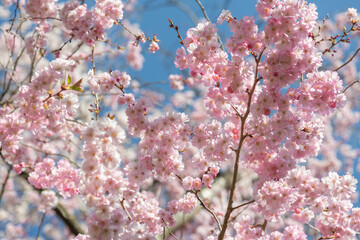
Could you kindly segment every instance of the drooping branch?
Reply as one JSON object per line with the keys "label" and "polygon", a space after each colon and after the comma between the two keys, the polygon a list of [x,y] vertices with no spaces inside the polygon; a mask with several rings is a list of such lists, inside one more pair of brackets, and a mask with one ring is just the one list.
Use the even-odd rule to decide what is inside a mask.
{"label": "drooping branch", "polygon": [[[201,0],[195,0],[201,9],[204,16],[209,23],[211,23],[211,21],[206,12],[204,7],[200,1]],[[220,37],[218,33],[217,35],[218,41],[220,43],[220,47],[224,52],[224,47]]]}
{"label": "drooping branch", "polygon": [[346,87],[343,91],[344,94],[347,90],[348,89],[356,83],[360,82],[360,80],[357,80],[353,82]]}
{"label": "drooping branch", "polygon": [[[78,222],[75,216],[68,212],[64,206],[60,203],[58,203],[56,207],[52,208],[56,214],[64,223],[69,229],[72,234],[74,235],[83,234],[84,232]],[[38,191],[36,192],[41,193],[42,189],[38,189],[31,185],[28,181],[29,174],[27,172],[23,172],[17,176],[24,180],[33,187],[33,190]],[[8,167],[12,169],[12,166],[5,161],[5,157],[3,155],[1,151],[0,150],[0,155],[2,159],[8,166]]]}

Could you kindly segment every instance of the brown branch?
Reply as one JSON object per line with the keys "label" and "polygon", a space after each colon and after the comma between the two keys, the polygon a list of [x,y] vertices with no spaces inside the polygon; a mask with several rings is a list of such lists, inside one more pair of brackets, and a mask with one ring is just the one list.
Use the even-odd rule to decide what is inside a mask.
{"label": "brown branch", "polygon": [[41,220],[37,233],[35,240],[39,240],[38,239],[40,235],[41,229],[45,218],[46,212],[44,212],[42,216]]}
{"label": "brown branch", "polygon": [[[76,219],[74,215],[70,214],[62,204],[58,203],[56,207],[53,208],[53,209],[57,215],[64,223],[69,229],[72,234],[74,235],[83,234],[84,232],[79,224]],[[23,179],[24,179],[27,183],[33,187],[33,190],[38,191],[36,192],[41,193],[42,189],[38,189],[31,185],[28,181],[29,174],[27,172],[23,172],[17,176]],[[12,166],[5,161],[5,158],[2,153],[0,148],[0,156],[7,165],[12,168]]]}
{"label": "brown branch", "polygon": [[73,166],[80,167],[76,162],[71,160],[70,157],[67,156],[63,154],[59,153],[53,153],[47,152],[32,146],[25,144],[22,142],[20,142],[20,146],[21,144],[22,146],[30,148],[37,152],[43,153],[43,154],[51,156],[57,156],[62,157],[68,160]]}
{"label": "brown branch", "polygon": [[180,44],[184,45],[183,40],[183,39],[180,34],[178,29],[179,29],[177,25],[174,25],[171,19],[168,19],[169,23],[170,23],[169,27],[172,28],[174,28],[177,33],[177,36],[180,40]]}
{"label": "brown branch", "polygon": [[[195,194],[196,197],[199,201],[201,206],[213,216],[217,223],[219,230],[221,230],[221,224],[215,213],[208,207],[206,205],[202,199],[201,199],[199,195],[200,191],[198,190],[191,190],[190,192],[194,194]],[[181,176],[177,174],[174,175],[182,182],[183,180]]]}
{"label": "brown branch", "polygon": [[348,88],[349,88],[356,83],[360,82],[360,80],[357,80],[353,82],[344,89],[342,93],[345,93]]}
{"label": "brown branch", "polygon": [[222,227],[222,229],[218,237],[218,240],[222,240],[224,239],[226,230],[228,226],[229,221],[231,214],[233,211],[233,207],[232,207],[235,190],[237,179],[239,164],[240,158],[240,154],[244,141],[247,136],[247,134],[245,134],[245,126],[246,120],[250,113],[250,109],[252,97],[255,90],[256,86],[259,81],[258,74],[258,66],[265,48],[264,48],[258,57],[257,59],[255,55],[254,56],[256,63],[256,69],[254,77],[254,81],[253,85],[251,89],[248,93],[249,97],[248,96],[247,108],[245,113],[241,118],[241,135],[238,146],[236,150],[236,155],[233,173],[232,185],[231,186],[229,199],[226,212],[224,217],[224,221]]}
{"label": "brown branch", "polygon": [[[344,26],[344,30],[342,35],[337,35],[334,37],[329,38],[331,39],[327,39],[327,41],[331,41],[331,46],[323,51],[322,54],[325,54],[327,52],[331,52],[331,49],[341,42],[343,42],[350,43],[349,38],[347,39],[343,39],[352,31],[354,31],[354,27],[356,24],[357,23],[353,23],[351,27],[347,32],[345,27]],[[341,38],[337,41],[335,40],[339,37]]]}
{"label": "brown branch", "polygon": [[124,204],[125,199],[122,199],[120,202],[121,205],[123,209],[126,213],[128,217],[129,221],[130,220],[131,222],[132,218]]}
{"label": "brown branch", "polygon": [[11,32],[12,29],[14,25],[17,13],[17,11],[19,8],[19,1],[21,0],[17,0],[16,6],[14,12],[14,18],[10,20],[12,22],[10,28],[6,30],[9,32]]}
{"label": "brown branch", "polygon": [[[177,236],[173,234],[171,230],[168,226],[163,218],[161,218],[163,222],[165,225],[165,226],[168,230],[171,236],[178,240],[180,240],[176,237]],[[165,240],[165,231],[163,235],[164,237]]]}
{"label": "brown branch", "polygon": [[320,233],[319,229],[318,229],[310,224],[309,223],[305,223],[306,225],[315,231],[319,233]]}
{"label": "brown branch", "polygon": [[244,203],[232,208],[232,210],[238,209],[239,208],[250,204],[255,202],[255,200],[251,200],[251,201]]}
{"label": "brown branch", "polygon": [[60,19],[55,17],[51,17],[47,16],[49,17],[29,17],[17,18],[16,20],[22,21],[26,20],[24,21],[29,20],[52,20],[63,21]]}
{"label": "brown branch", "polygon": [[337,71],[352,61],[357,54],[360,50],[360,48],[357,49],[357,50],[349,60],[334,70],[332,71]]}
{"label": "brown branch", "polygon": [[7,183],[10,176],[10,171],[11,173],[12,168],[13,167],[9,166],[6,177],[3,184],[2,183],[2,188],[0,194],[0,204],[2,199],[2,198],[5,191],[5,188]]}
{"label": "brown branch", "polygon": [[72,43],[71,42],[74,37],[74,35],[72,35],[71,38],[64,42],[62,46],[57,49],[56,49],[51,52],[54,53],[61,52],[61,51],[68,43]]}
{"label": "brown branch", "polygon": [[221,224],[215,213],[209,208],[208,208],[204,202],[200,197],[199,195],[199,191],[196,191],[194,190],[192,191],[200,202],[201,206],[203,207],[213,216],[217,223],[219,229],[221,232]]}
{"label": "brown branch", "polygon": [[65,224],[69,229],[72,234],[76,236],[76,235],[80,234],[84,234],[84,232],[81,227],[78,223],[74,215],[70,214],[65,208],[64,206],[59,203],[58,203],[56,207],[53,209],[57,215]]}
{"label": "brown branch", "polygon": [[84,43],[85,42],[82,42],[78,44],[78,45],[74,50],[66,59],[69,60],[81,47]]}
{"label": "brown branch", "polygon": [[137,44],[142,40],[144,40],[150,42],[154,41],[157,42],[160,40],[156,39],[156,34],[153,39],[149,38],[150,37],[145,37],[144,33],[138,35],[134,33],[128,28],[120,21],[115,22],[118,23],[128,32],[133,36],[134,36],[136,40],[136,44]]}

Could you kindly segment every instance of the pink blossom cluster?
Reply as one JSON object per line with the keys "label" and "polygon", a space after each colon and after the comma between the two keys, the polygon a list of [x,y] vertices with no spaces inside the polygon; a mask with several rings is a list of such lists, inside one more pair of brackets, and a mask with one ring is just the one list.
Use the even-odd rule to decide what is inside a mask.
{"label": "pink blossom cluster", "polygon": [[38,209],[39,207],[39,211],[43,212],[48,211],[57,205],[58,201],[58,199],[56,196],[55,192],[50,190],[45,190],[41,192],[39,204]]}
{"label": "pink blossom cluster", "polygon": [[19,147],[19,140],[23,139],[21,134],[24,130],[22,126],[25,122],[24,121],[21,117],[19,113],[15,113],[10,115],[6,114],[4,114],[4,117],[0,119],[0,138],[1,148],[7,152],[11,153],[15,153],[16,151]]}
{"label": "pink blossom cluster", "polygon": [[216,120],[211,121],[213,122],[206,123],[202,123],[193,127],[193,136],[191,141],[193,146],[197,147],[200,151],[198,155],[194,158],[194,162],[195,162],[198,168],[204,171],[209,171],[209,173],[203,181],[208,183],[212,181],[212,178],[216,176],[218,171],[219,164],[234,155],[232,151],[228,146],[229,136],[223,133],[223,128],[222,123]]}
{"label": "pink blossom cluster", "polygon": [[284,228],[283,232],[274,231],[266,235],[262,229],[261,224],[255,226],[251,224],[252,220],[248,215],[244,215],[241,220],[234,225],[235,231],[236,229],[236,233],[235,240],[246,239],[269,240],[285,240],[289,239],[294,240],[299,240],[308,239],[302,227],[298,225],[294,225],[288,226]]}
{"label": "pink blossom cluster", "polygon": [[189,55],[187,55],[186,50],[183,48],[177,50],[177,54],[175,62],[175,65],[181,69],[190,68],[191,73],[191,77],[200,76],[202,77],[196,78],[204,82],[208,86],[212,84],[214,80],[213,81],[212,73],[214,70],[214,63],[218,62],[226,64],[227,56],[225,52],[220,50],[219,45],[217,41],[215,24],[205,23],[200,23],[197,27],[190,29],[187,33],[187,37],[184,41],[184,45],[188,51]]}
{"label": "pink blossom cluster", "polygon": [[[94,123],[86,127],[83,133],[84,147],[82,154],[84,159],[82,163],[83,177],[82,182],[84,184],[80,191],[88,207],[93,209],[93,213],[89,216],[87,220],[89,227],[89,236],[93,239],[97,239],[101,237],[103,239],[116,239],[128,237],[128,238],[139,239],[146,236],[148,230],[153,234],[157,234],[161,230],[162,222],[159,216],[160,210],[157,200],[146,193],[142,193],[138,192],[138,185],[132,179],[131,173],[127,176],[118,168],[121,162],[121,156],[119,152],[119,147],[125,138],[125,133],[123,129],[118,126],[115,120],[106,119],[106,120],[98,123]],[[124,224],[130,224],[130,228],[118,228]]]}
{"label": "pink blossom cluster", "polygon": [[55,161],[50,158],[46,158],[39,162],[34,166],[34,171],[30,173],[28,180],[34,186],[39,189],[50,189],[56,187],[61,195],[65,198],[69,198],[79,193],[80,180],[79,171],[71,166],[68,162],[64,160],[60,160],[55,167]]}
{"label": "pink blossom cluster", "polygon": [[[170,74],[169,77],[170,85],[172,89],[181,90],[183,90],[186,85],[192,87],[194,86],[194,78],[190,77],[185,78],[184,76],[176,74]],[[179,100],[181,100],[180,98]]]}
{"label": "pink blossom cluster", "polygon": [[189,213],[193,211],[199,204],[199,202],[196,198],[196,196],[192,193],[188,193],[182,198],[177,200],[173,200],[169,202],[168,201],[168,206],[169,210],[172,214],[176,214],[176,213],[181,211],[185,213]]}
{"label": "pink blossom cluster", "polygon": [[[152,105],[144,99],[140,99],[126,110],[128,118],[133,120],[129,124],[129,133],[136,136],[143,136],[139,144],[139,157],[140,161],[136,163],[131,168],[135,171],[132,171],[132,175],[137,176],[142,175],[142,171],[154,174],[155,177],[164,180],[170,176],[181,173],[183,169],[182,155],[178,152],[184,149],[190,134],[189,126],[185,124],[188,120],[188,118],[185,114],[175,113],[169,113],[165,116],[157,119],[151,122],[146,119],[146,111]],[[142,180],[144,180],[144,177],[136,177]],[[146,167],[143,170],[141,166]]]}
{"label": "pink blossom cluster", "polygon": [[49,67],[45,67],[42,71],[35,73],[30,84],[21,86],[17,95],[15,104],[19,109],[16,113],[8,114],[1,120],[0,132],[3,137],[0,141],[4,150],[14,153],[19,147],[19,139],[22,138],[21,133],[25,130],[39,131],[47,125],[51,125],[53,129],[57,127],[56,123],[65,121],[64,119],[73,115],[79,106],[77,96],[70,93],[64,94],[64,98],[56,100],[52,98],[44,103],[44,101],[48,96],[47,91],[52,90],[52,85],[55,85],[59,81],[62,76],[64,71],[71,70],[74,65],[74,62],[61,59],[57,59],[50,63]]}
{"label": "pink blossom cluster", "polygon": [[[122,34],[127,38],[126,49],[126,59],[131,68],[135,70],[141,70],[143,66],[145,59],[142,53],[142,47],[140,43],[144,43],[148,40],[151,40],[146,38],[144,32],[139,28],[138,24],[134,24],[130,23],[127,19],[124,19],[123,23],[129,31],[126,31]],[[155,34],[149,47],[149,51],[157,51],[159,47],[157,43],[153,40],[157,39]]]}
{"label": "pink blossom cluster", "polygon": [[169,79],[172,90],[173,89],[181,90],[184,89],[184,80],[182,75],[178,75],[173,74],[169,75]]}
{"label": "pink blossom cluster", "polygon": [[[301,185],[288,182],[288,176],[299,170],[296,166],[310,157],[317,155],[324,137],[325,120],[329,113],[345,105],[345,96],[342,92],[342,82],[336,73],[329,71],[322,72],[318,70],[322,63],[322,53],[318,50],[314,39],[310,37],[316,26],[317,13],[315,5],[297,1],[260,1],[257,7],[259,12],[268,18],[263,31],[259,32],[254,18],[246,17],[240,20],[232,18],[230,12],[224,11],[219,18],[219,22],[227,21],[233,34],[227,41],[225,46],[232,57],[230,61],[221,49],[217,39],[215,26],[209,23],[201,24],[187,32],[187,38],[183,40],[185,48],[178,49],[175,65],[181,69],[189,69],[192,77],[206,86],[204,103],[210,115],[225,122],[223,130],[221,122],[212,122],[213,128],[207,128],[202,124],[193,127],[192,145],[204,150],[198,156],[200,169],[205,170],[213,160],[215,165],[224,160],[231,159],[231,150],[228,138],[235,146],[244,142],[244,151],[240,157],[243,165],[255,171],[259,177],[254,189],[256,200],[256,210],[262,213],[267,220],[274,221],[290,211],[295,211],[294,218],[303,223],[315,219],[319,221],[326,212],[317,212],[307,207],[317,198],[324,195],[330,198],[335,197],[329,192],[324,191],[321,180],[313,177],[308,171],[300,170],[307,178]],[[303,80],[297,89],[285,88],[302,78],[302,74],[307,74],[307,79]],[[193,181],[188,177],[183,180],[184,189],[191,189]],[[353,236],[354,231],[348,228],[338,234]],[[254,57],[255,63],[248,62],[246,57]],[[330,236],[330,230],[321,232],[326,236]],[[350,215],[351,207],[344,212]],[[304,236],[301,229],[299,239]]]}
{"label": "pink blossom cluster", "polygon": [[298,101],[294,104],[300,109],[304,109],[306,111],[310,110],[319,114],[324,115],[329,114],[332,109],[344,107],[346,101],[346,97],[342,92],[343,87],[342,82],[336,72],[327,71],[325,72],[319,72],[309,73],[304,81],[300,85],[298,89],[297,96]]}
{"label": "pink blossom cluster", "polygon": [[346,175],[341,177],[336,173],[330,172],[328,176],[322,178],[321,181],[317,178],[313,177],[311,171],[301,167],[290,171],[286,177],[276,181],[266,181],[263,185],[257,192],[256,199],[255,210],[261,212],[268,221],[277,221],[279,217],[288,213],[289,211],[293,211],[293,218],[301,223],[309,223],[313,221],[323,236],[333,236],[337,234],[345,239],[354,237],[356,232],[359,231],[359,226],[352,223],[359,221],[357,216],[353,219],[348,217],[357,212],[356,208],[352,209],[352,204],[350,200],[355,192],[357,180],[352,175]]}
{"label": "pink blossom cluster", "polygon": [[25,8],[26,12],[30,17],[35,18],[39,18],[56,17],[57,13],[57,8],[56,4],[57,0],[28,0],[26,3]]}
{"label": "pink blossom cluster", "polygon": [[[35,218],[27,207],[19,209],[13,206],[24,200],[36,203],[39,212],[59,214],[71,226],[71,215],[81,203],[85,211],[80,230],[74,225],[54,238],[59,239],[78,233],[74,240],[154,239],[180,236],[191,239],[219,239],[300,240],[308,238],[313,230],[322,239],[355,239],[360,231],[360,208],[354,208],[357,181],[350,173],[340,175],[334,171],[353,171],[359,151],[346,144],[353,135],[350,129],[358,123],[359,114],[351,110],[357,107],[357,98],[346,93],[340,76],[349,87],[356,83],[356,64],[348,65],[349,71],[322,71],[327,62],[322,59],[328,51],[322,51],[323,41],[329,42],[335,50],[338,37],[323,37],[321,32],[329,26],[317,23],[316,5],[300,0],[259,0],[256,9],[264,19],[264,26],[259,27],[254,17],[234,18],[229,10],[223,10],[216,22],[228,25],[231,36],[222,44],[215,23],[203,22],[188,30],[176,54],[175,65],[182,70],[189,70],[189,77],[176,74],[169,74],[170,87],[180,91],[173,98],[174,104],[163,107],[163,98],[158,93],[141,89],[135,81],[130,93],[131,75],[117,70],[101,71],[95,61],[95,56],[102,55],[111,39],[95,46],[95,42],[105,38],[105,30],[119,23],[126,29],[127,47],[126,58],[130,67],[137,70],[142,68],[144,60],[140,44],[146,41],[145,34],[127,21],[119,22],[123,17],[123,9],[132,10],[135,1],[131,0],[124,6],[121,0],[97,0],[92,10],[82,1],[66,1],[60,11],[60,25],[51,25],[47,20],[57,17],[56,1],[29,0],[25,6],[26,12],[37,25],[33,34],[26,37],[21,51],[17,43],[4,33],[5,41],[12,49],[2,86],[9,78],[9,86],[15,85],[13,93],[0,92],[0,159],[12,166],[0,165],[0,181],[3,185],[0,199],[7,199],[1,206],[0,219],[16,223],[6,225],[7,234],[0,233],[0,238],[12,239],[25,237],[23,228],[17,226],[17,222],[31,222]],[[55,60],[46,64],[48,36],[53,37],[60,28],[71,38],[59,49]],[[25,74],[24,66],[11,65],[17,53],[20,57],[26,49],[32,64],[29,74]],[[351,31],[357,31],[359,18],[356,9],[350,8],[341,21],[352,26]],[[93,64],[84,89],[80,78],[90,56]],[[54,217],[42,230],[56,236],[54,225],[60,225]],[[66,58],[58,52],[71,49],[73,38],[82,41]],[[155,35],[148,49],[153,53],[160,49]],[[21,31],[15,30],[15,23],[9,28],[14,40]],[[339,66],[341,57],[337,57],[329,63]],[[342,168],[337,155],[347,159]],[[87,109],[95,103],[97,111]],[[174,108],[184,108],[184,112],[176,112]],[[23,3],[14,10],[21,12]],[[27,182],[19,179],[28,174]],[[355,96],[358,90],[348,88]],[[314,160],[320,153],[323,160]],[[13,177],[13,170],[20,176]],[[57,193],[64,198],[60,202]],[[29,183],[30,191],[24,186]]]}
{"label": "pink blossom cluster", "polygon": [[134,44],[133,40],[130,40],[127,45],[127,50],[126,59],[129,64],[133,69],[138,70],[142,69],[144,61],[144,58],[142,54],[141,55],[142,47],[139,45],[134,45]]}
{"label": "pink blossom cluster", "polygon": [[357,9],[353,8],[348,8],[347,12],[345,14],[349,21],[350,22],[354,23],[355,21],[355,23],[360,21],[360,17],[358,16]]}
{"label": "pink blossom cluster", "polygon": [[44,20],[41,20],[38,25],[35,29],[38,35],[34,36],[30,36],[27,38],[26,39],[26,50],[28,54],[32,57],[34,57],[34,56],[36,49],[45,49],[45,48],[47,45],[46,38],[47,40],[46,34],[50,32],[51,30],[51,25]]}
{"label": "pink blossom cluster", "polygon": [[154,53],[160,49],[158,43],[154,41],[153,40],[150,44],[149,48],[149,52]]}
{"label": "pink blossom cluster", "polygon": [[89,10],[86,4],[82,4],[78,1],[72,1],[66,2],[64,6],[60,12],[60,17],[65,27],[69,32],[75,39],[80,39],[91,47],[96,40],[104,38],[105,29],[111,28],[114,23],[115,22],[123,17],[123,6],[122,1],[118,0],[113,1],[107,0],[97,0],[95,6],[94,10]]}
{"label": "pink blossom cluster", "polygon": [[93,70],[90,70],[88,73],[89,78],[88,83],[91,91],[95,93],[109,93],[118,83],[118,88],[125,88],[129,86],[131,78],[126,72],[120,72],[119,70],[111,71],[110,73],[104,72],[100,74],[96,75],[95,76]]}

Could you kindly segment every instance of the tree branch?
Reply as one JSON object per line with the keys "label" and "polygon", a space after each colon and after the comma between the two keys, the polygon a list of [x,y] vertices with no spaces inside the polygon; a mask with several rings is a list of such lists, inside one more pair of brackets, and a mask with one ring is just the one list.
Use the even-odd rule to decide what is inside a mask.
{"label": "tree branch", "polygon": [[218,237],[218,240],[223,240],[225,236],[225,234],[231,214],[233,211],[233,206],[232,208],[234,194],[236,185],[239,165],[240,158],[240,154],[243,144],[244,141],[247,136],[245,132],[245,126],[246,120],[250,113],[250,109],[252,97],[255,90],[256,86],[259,81],[258,74],[258,65],[260,61],[265,48],[263,50],[258,57],[257,59],[255,55],[254,56],[254,57],[256,61],[256,69],[254,77],[254,82],[250,92],[248,92],[249,95],[247,104],[247,108],[245,113],[241,118],[241,135],[238,146],[236,150],[236,155],[233,173],[232,185],[231,186],[229,199],[226,212],[224,218],[224,220],[221,231]]}
{"label": "tree branch", "polygon": [[200,197],[198,194],[199,194],[199,191],[197,191],[193,190],[193,192],[197,198],[200,202],[201,206],[203,207],[213,216],[217,223],[219,229],[221,232],[222,226],[221,228],[221,224],[215,213],[209,208],[208,208],[204,202]]}
{"label": "tree branch", "polygon": [[334,70],[332,71],[337,71],[352,61],[357,54],[360,50],[360,48],[357,49],[357,50],[349,60]]}
{"label": "tree branch", "polygon": [[[206,12],[204,7],[200,1],[201,0],[195,0],[201,9],[204,16],[209,23],[211,23],[211,21],[208,16]],[[217,34],[218,41],[220,44],[221,45],[220,47],[224,52],[224,47],[219,35]]]}
{"label": "tree branch", "polygon": [[360,80],[357,80],[353,82],[344,89],[342,93],[345,93],[348,88],[349,88],[356,83],[360,82]]}
{"label": "tree branch", "polygon": [[5,191],[5,188],[9,178],[11,170],[13,169],[11,168],[13,167],[9,166],[6,177],[3,184],[2,183],[2,188],[0,194],[0,204],[2,199],[2,198]]}
{"label": "tree branch", "polygon": [[[53,208],[56,214],[64,223],[69,229],[72,234],[74,235],[83,234],[84,232],[75,217],[75,216],[68,212],[64,206],[60,203],[58,203],[56,207]],[[27,172],[23,172],[17,176],[23,179],[27,182],[27,183],[33,187],[33,189],[39,193],[43,190],[39,189],[38,189],[31,185],[28,181],[29,174]],[[12,166],[6,162],[0,148],[0,155],[3,160],[9,167],[10,168],[12,168]]]}
{"label": "tree branch", "polygon": [[250,204],[255,202],[255,200],[251,200],[251,201],[244,203],[232,208],[232,210],[238,209],[239,208]]}

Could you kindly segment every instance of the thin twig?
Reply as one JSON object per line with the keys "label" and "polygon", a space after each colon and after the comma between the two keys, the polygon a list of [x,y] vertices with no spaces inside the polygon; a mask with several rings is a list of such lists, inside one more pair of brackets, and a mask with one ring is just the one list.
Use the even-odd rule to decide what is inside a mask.
{"label": "thin twig", "polygon": [[337,71],[352,61],[357,54],[360,50],[360,48],[357,49],[357,50],[349,60],[334,70],[332,71]]}
{"label": "thin twig", "polygon": [[42,150],[26,144],[22,142],[20,142],[20,145],[30,148],[38,152],[42,153],[46,155],[53,156],[57,156],[62,157],[66,159],[73,165],[77,167],[80,167],[76,162],[71,160],[70,157],[67,156],[63,154],[57,153],[53,153],[47,152]]}
{"label": "thin twig", "polygon": [[180,40],[180,44],[184,45],[183,38],[182,38],[178,29],[179,29],[177,25],[174,25],[171,19],[168,19],[169,23],[170,23],[169,27],[172,28],[174,28],[177,33],[177,36]]}
{"label": "thin twig", "polygon": [[94,55],[95,47],[94,45],[91,49],[91,59],[93,71],[94,77],[96,73],[96,69]]}
{"label": "thin twig", "polygon": [[82,123],[75,119],[64,119],[67,121],[74,122],[83,126],[84,126],[86,125]]}
{"label": "thin twig", "polygon": [[[201,9],[203,13],[204,16],[209,23],[211,23],[211,21],[208,16],[206,12],[204,7],[200,1],[201,0],[195,0]],[[218,41],[220,44],[221,45],[220,47],[224,52],[224,47],[219,35],[217,34]]]}
{"label": "thin twig", "polygon": [[62,46],[57,49],[53,50],[52,53],[60,52],[68,43],[72,43],[71,42],[74,37],[74,35],[72,35],[71,38],[64,42]]}
{"label": "thin twig", "polygon": [[237,214],[235,214],[237,215],[233,217],[232,216],[231,221],[235,221],[237,217],[241,215],[250,205],[247,205],[246,207]]}
{"label": "thin twig", "polygon": [[320,230],[308,223],[305,223],[307,226],[319,233],[320,233]]}
{"label": "thin twig", "polygon": [[342,93],[345,93],[348,88],[349,88],[356,83],[360,82],[360,80],[357,80],[353,82],[344,89]]}
{"label": "thin twig", "polygon": [[199,23],[199,20],[196,15],[189,6],[183,3],[183,1],[172,0],[168,0],[168,2],[176,7],[177,7],[185,13],[192,21],[195,25],[198,21]]}
{"label": "thin twig", "polygon": [[[337,35],[335,37],[331,37],[331,38],[326,40],[331,41],[331,46],[323,51],[322,54],[325,54],[327,52],[331,52],[331,49],[337,45],[337,44],[341,42],[345,42],[350,43],[348,40],[350,39],[344,39],[344,37],[346,37],[350,32],[354,30],[354,25],[355,27],[356,23],[353,23],[350,29],[347,32],[344,28],[344,32],[341,36]],[[339,39],[336,43],[336,39],[339,37],[340,37],[340,41]]]}
{"label": "thin twig", "polygon": [[[95,111],[94,109],[96,116],[96,121],[98,120],[100,108],[99,107],[99,101],[100,101],[98,97],[97,93],[92,92],[92,94],[93,94],[95,98],[94,102],[95,106]],[[93,68],[93,72],[95,78],[96,76],[96,69],[94,56],[95,46],[93,46],[91,50],[91,60]]]}
{"label": "thin twig", "polygon": [[[149,86],[155,84],[169,84],[169,82],[167,81],[157,81],[153,82],[149,82],[145,83],[139,85],[138,88]],[[133,87],[129,87],[130,89]]]}
{"label": "thin twig", "polygon": [[251,200],[251,201],[244,203],[232,208],[234,210],[241,207],[248,205],[255,202],[255,200]]}
{"label": "thin twig", "polygon": [[45,218],[46,212],[44,212],[42,216],[41,220],[37,233],[35,240],[38,240],[42,226]]}
{"label": "thin twig", "polygon": [[12,168],[13,167],[9,166],[9,169],[8,169],[6,177],[4,183],[2,184],[2,188],[0,194],[0,202],[1,202],[3,195],[4,194],[6,185],[10,176],[10,171],[11,173]]}
{"label": "thin twig", "polygon": [[238,111],[232,104],[231,102],[230,104],[231,106],[236,113],[237,116],[240,117],[242,116]]}
{"label": "thin twig", "polygon": [[82,42],[78,44],[78,45],[74,50],[67,58],[68,61],[81,47],[84,43],[85,42]]}
{"label": "thin twig", "polygon": [[17,18],[16,20],[22,21],[26,20],[24,21],[29,20],[53,20],[62,21],[61,19],[54,17],[24,17],[22,18]]}
{"label": "thin twig", "polygon": [[135,45],[137,45],[140,41],[144,40],[150,42],[154,41],[157,42],[160,40],[156,39],[156,33],[153,38],[153,39],[150,38],[145,36],[144,33],[138,35],[133,32],[128,28],[120,21],[117,21],[117,23],[118,23],[128,32],[133,36],[134,36],[136,40]]}
{"label": "thin twig", "polygon": [[17,13],[17,11],[19,8],[19,1],[21,0],[17,0],[16,6],[14,12],[14,17],[15,18],[11,19],[11,23],[12,21],[10,28],[6,30],[9,32],[11,32],[11,31],[14,25]]}
{"label": "thin twig", "polygon": [[139,36],[140,35],[138,35],[134,33],[120,21],[117,21],[125,30],[136,38]]}
{"label": "thin twig", "polygon": [[121,205],[123,209],[126,213],[128,217],[129,221],[130,220],[131,222],[132,218],[124,204],[125,199],[122,199],[120,202]]}
{"label": "thin twig", "polygon": [[201,206],[203,207],[213,216],[217,223],[219,229],[221,232],[221,224],[215,213],[209,208],[208,208],[204,202],[200,197],[199,195],[199,191],[196,191],[194,190],[192,191],[200,202]]}
{"label": "thin twig", "polygon": [[180,240],[175,236],[177,235],[174,235],[168,226],[163,218],[161,218],[163,222],[165,225],[165,226],[168,230],[171,236],[178,240]]}
{"label": "thin twig", "polygon": [[[213,216],[217,223],[219,229],[221,232],[221,224],[215,213],[209,208],[208,208],[204,202],[200,197],[199,195],[200,191],[198,190],[193,190],[189,192],[194,193],[196,197],[199,201],[201,206],[205,208],[205,210],[206,210]],[[183,179],[180,175],[176,174],[175,175],[182,183]]]}

